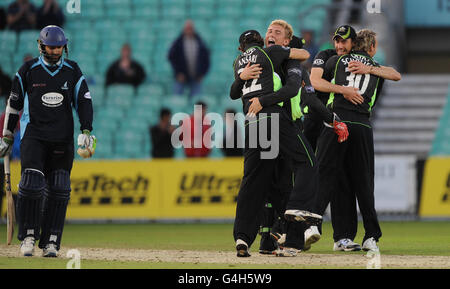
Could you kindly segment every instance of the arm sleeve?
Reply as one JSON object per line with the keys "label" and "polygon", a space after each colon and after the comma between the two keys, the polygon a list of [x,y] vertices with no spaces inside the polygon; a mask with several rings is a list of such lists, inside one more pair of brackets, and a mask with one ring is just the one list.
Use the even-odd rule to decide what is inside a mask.
{"label": "arm sleeve", "polygon": [[273,45],[273,46],[266,48],[265,47],[265,51],[270,59],[271,59],[273,65],[275,69],[282,64],[282,62],[288,59],[289,59],[290,52],[290,48],[288,47],[284,47],[277,45]]}
{"label": "arm sleeve", "polygon": [[300,62],[296,60],[289,60],[287,66],[287,77],[285,85],[277,91],[273,93],[262,96],[258,99],[263,107],[266,107],[277,103],[286,101],[293,97],[297,95],[301,87],[302,81],[302,72]]}
{"label": "arm sleeve", "polygon": [[244,86],[245,82],[244,80],[240,79],[238,72],[238,67],[235,66],[238,64],[236,64],[238,57],[236,57],[236,59],[234,62],[233,66],[235,73],[234,72],[235,78],[235,79],[232,85],[231,86],[230,93],[230,97],[233,101],[234,100],[241,98],[242,94],[242,90]]}
{"label": "arm sleeve", "polygon": [[315,113],[319,115],[322,120],[328,123],[332,123],[334,118],[333,113],[327,109],[325,105],[319,100],[312,85],[311,85],[309,73],[302,67],[303,76],[303,80],[305,85],[302,91],[302,101]]}
{"label": "arm sleeve", "polygon": [[26,93],[27,84],[26,83],[26,76],[28,69],[28,65],[24,64],[15,75],[12,83],[11,92],[8,101],[5,113],[5,118],[3,130],[3,135],[12,135],[17,125],[19,118],[19,112],[23,109],[24,105],[24,101]]}
{"label": "arm sleeve", "polygon": [[87,130],[92,131],[93,113],[92,101],[90,93],[88,87],[87,83],[78,65],[75,65],[75,74],[76,84],[74,88],[74,95],[73,104],[78,115],[80,123],[80,131]]}
{"label": "arm sleeve", "polygon": [[235,79],[235,80],[231,86],[230,93],[230,98],[234,100],[239,99],[242,95],[242,89],[244,85],[245,81],[241,80],[239,77]]}
{"label": "arm sleeve", "polygon": [[325,70],[325,65],[327,61],[328,57],[329,58],[325,50],[324,51],[320,51],[315,57],[312,66],[314,68],[321,68]]}

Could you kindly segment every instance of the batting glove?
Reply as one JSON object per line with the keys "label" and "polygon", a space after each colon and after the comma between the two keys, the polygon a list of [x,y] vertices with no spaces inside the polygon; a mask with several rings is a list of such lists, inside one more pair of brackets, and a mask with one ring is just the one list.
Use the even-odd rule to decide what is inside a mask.
{"label": "batting glove", "polygon": [[2,158],[11,153],[14,141],[14,137],[12,136],[3,136],[5,137],[1,138],[0,145],[0,157]]}
{"label": "batting glove", "polygon": [[347,140],[349,134],[347,125],[343,122],[342,123],[340,119],[334,112],[334,117],[332,125],[330,124],[325,123],[326,126],[334,129],[335,132],[338,136],[338,142],[341,143]]}
{"label": "batting glove", "polygon": [[83,130],[83,133],[78,136],[78,147],[77,152],[81,157],[86,158],[90,158],[95,152],[96,147],[96,143],[97,141],[95,136],[94,135],[90,135],[90,131],[88,130]]}

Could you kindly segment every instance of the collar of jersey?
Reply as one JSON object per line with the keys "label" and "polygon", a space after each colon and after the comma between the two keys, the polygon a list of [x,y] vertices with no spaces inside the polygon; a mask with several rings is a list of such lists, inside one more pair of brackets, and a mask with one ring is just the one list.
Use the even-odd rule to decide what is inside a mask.
{"label": "collar of jersey", "polygon": [[64,59],[62,56],[59,62],[58,67],[54,72],[52,72],[48,69],[46,64],[41,55],[39,58],[39,61],[34,65],[39,65],[39,64],[43,67],[45,71],[51,75],[52,77],[54,76],[60,71],[64,64]]}

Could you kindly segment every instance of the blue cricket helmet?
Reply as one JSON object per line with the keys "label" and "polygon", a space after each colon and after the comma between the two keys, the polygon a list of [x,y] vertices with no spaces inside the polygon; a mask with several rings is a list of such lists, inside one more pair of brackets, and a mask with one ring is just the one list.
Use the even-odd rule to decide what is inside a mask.
{"label": "blue cricket helmet", "polygon": [[55,25],[48,25],[41,30],[38,41],[38,47],[40,52],[44,57],[47,61],[53,64],[57,63],[62,56],[62,54],[58,55],[50,55],[46,52],[45,47],[46,46],[58,47],[63,46],[67,56],[68,52],[67,44],[68,40],[65,36],[63,29]]}
{"label": "blue cricket helmet", "polygon": [[66,45],[68,41],[66,37],[65,36],[63,29],[55,25],[51,25],[44,27],[41,31],[39,37],[39,41],[42,45],[51,46],[64,46]]}

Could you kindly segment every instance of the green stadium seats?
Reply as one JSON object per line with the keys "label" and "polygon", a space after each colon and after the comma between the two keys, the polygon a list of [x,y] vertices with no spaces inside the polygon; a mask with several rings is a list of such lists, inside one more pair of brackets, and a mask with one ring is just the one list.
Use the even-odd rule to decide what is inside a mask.
{"label": "green stadium seats", "polygon": [[189,113],[194,109],[190,107],[190,105],[189,101],[187,97],[182,95],[170,95],[172,96],[165,97],[162,102],[163,106],[167,107],[168,108],[173,112],[171,113],[176,113],[180,112]]}
{"label": "green stadium seats", "polygon": [[119,93],[115,94],[111,94],[111,92],[106,99],[106,104],[109,106],[114,106],[119,108],[120,109],[125,109],[131,106],[132,102],[133,102],[134,98],[133,96],[125,96]]}
{"label": "green stadium seats", "polygon": [[160,106],[158,105],[153,106],[155,107],[142,106],[138,106],[130,108],[129,109],[127,113],[128,118],[134,118],[142,120],[150,124],[156,124],[158,120],[159,116],[159,112]]}
{"label": "green stadium seats", "polygon": [[138,8],[149,7],[147,8],[158,9],[159,7],[159,3],[158,1],[140,0],[132,0],[131,3],[133,7]]}
{"label": "green stadium seats", "polygon": [[92,33],[92,29],[94,25],[94,22],[90,20],[79,20],[75,21],[69,21],[65,24],[64,29],[64,31],[76,31],[76,33],[77,37],[81,35],[87,35],[88,38],[89,36],[95,39],[98,35],[94,33]]}
{"label": "green stadium seats", "polygon": [[87,19],[94,20],[99,19],[105,17],[105,6],[103,5],[103,1],[83,1],[81,9],[82,11],[79,16],[83,19]]}
{"label": "green stadium seats", "polygon": [[89,89],[92,99],[93,105],[97,108],[102,107],[105,103],[105,93],[104,89],[102,85],[89,85]]}
{"label": "green stadium seats", "polygon": [[96,151],[93,157],[91,158],[96,159],[110,159],[114,158],[113,142],[111,140],[110,142],[102,140],[100,137],[97,141],[97,146]]}
{"label": "green stadium seats", "polygon": [[384,50],[382,48],[378,47],[377,52],[374,57],[374,60],[378,62],[381,65],[385,65],[386,61],[386,56]]}
{"label": "green stadium seats", "polygon": [[164,87],[158,84],[149,84],[145,85],[145,84],[139,86],[137,92],[138,97],[148,97],[146,96],[154,97],[158,97],[158,98],[163,96],[165,92]]}
{"label": "green stadium seats", "polygon": [[93,130],[92,135],[93,133],[96,137],[98,142],[101,141],[102,145],[107,142],[111,143],[113,141],[113,137],[115,133],[114,131],[105,130],[101,130],[96,128],[96,122],[94,122],[93,125]]}
{"label": "green stadium seats", "polygon": [[18,48],[21,49],[28,48],[32,48],[37,49],[37,44],[36,42],[39,37],[39,32],[41,31],[35,30],[26,30],[19,33],[18,44]]}
{"label": "green stadium seats", "polygon": [[162,8],[171,7],[176,7],[187,8],[187,6],[188,0],[164,0],[160,2]]}
{"label": "green stadium seats", "polygon": [[2,55],[0,58],[0,70],[4,73],[10,76],[14,75],[17,71],[16,67],[15,67],[10,58],[9,54],[5,53],[3,57]]}
{"label": "green stadium seats", "polygon": [[6,30],[4,31],[0,31],[0,51],[1,49],[2,53],[9,52],[14,52],[16,49],[17,38],[17,34],[15,32]]}
{"label": "green stadium seats", "polygon": [[107,91],[106,95],[109,97],[115,95],[119,95],[123,97],[127,97],[130,98],[134,97],[135,91],[134,87],[130,85],[124,84],[114,84],[107,87]]}
{"label": "green stadium seats", "polygon": [[125,130],[129,130],[140,133],[140,134],[147,133],[150,125],[147,119],[142,118],[130,117],[125,121],[120,123],[120,127]]}
{"label": "green stadium seats", "polygon": [[191,6],[189,10],[189,14],[190,18],[195,19],[213,19],[215,16],[215,12],[216,10],[214,6],[210,5],[198,5],[194,6]]}
{"label": "green stadium seats", "polygon": [[[109,117],[107,113],[102,113],[102,110],[94,115],[94,119],[95,129],[98,131],[114,131],[118,127],[117,122],[114,118],[110,116]],[[104,111],[107,112],[109,111]]]}
{"label": "green stadium seats", "polygon": [[133,13],[134,17],[136,17],[144,19],[158,19],[160,15],[159,9],[157,9],[150,7],[145,6],[141,7],[137,7],[137,6],[133,8]]}

